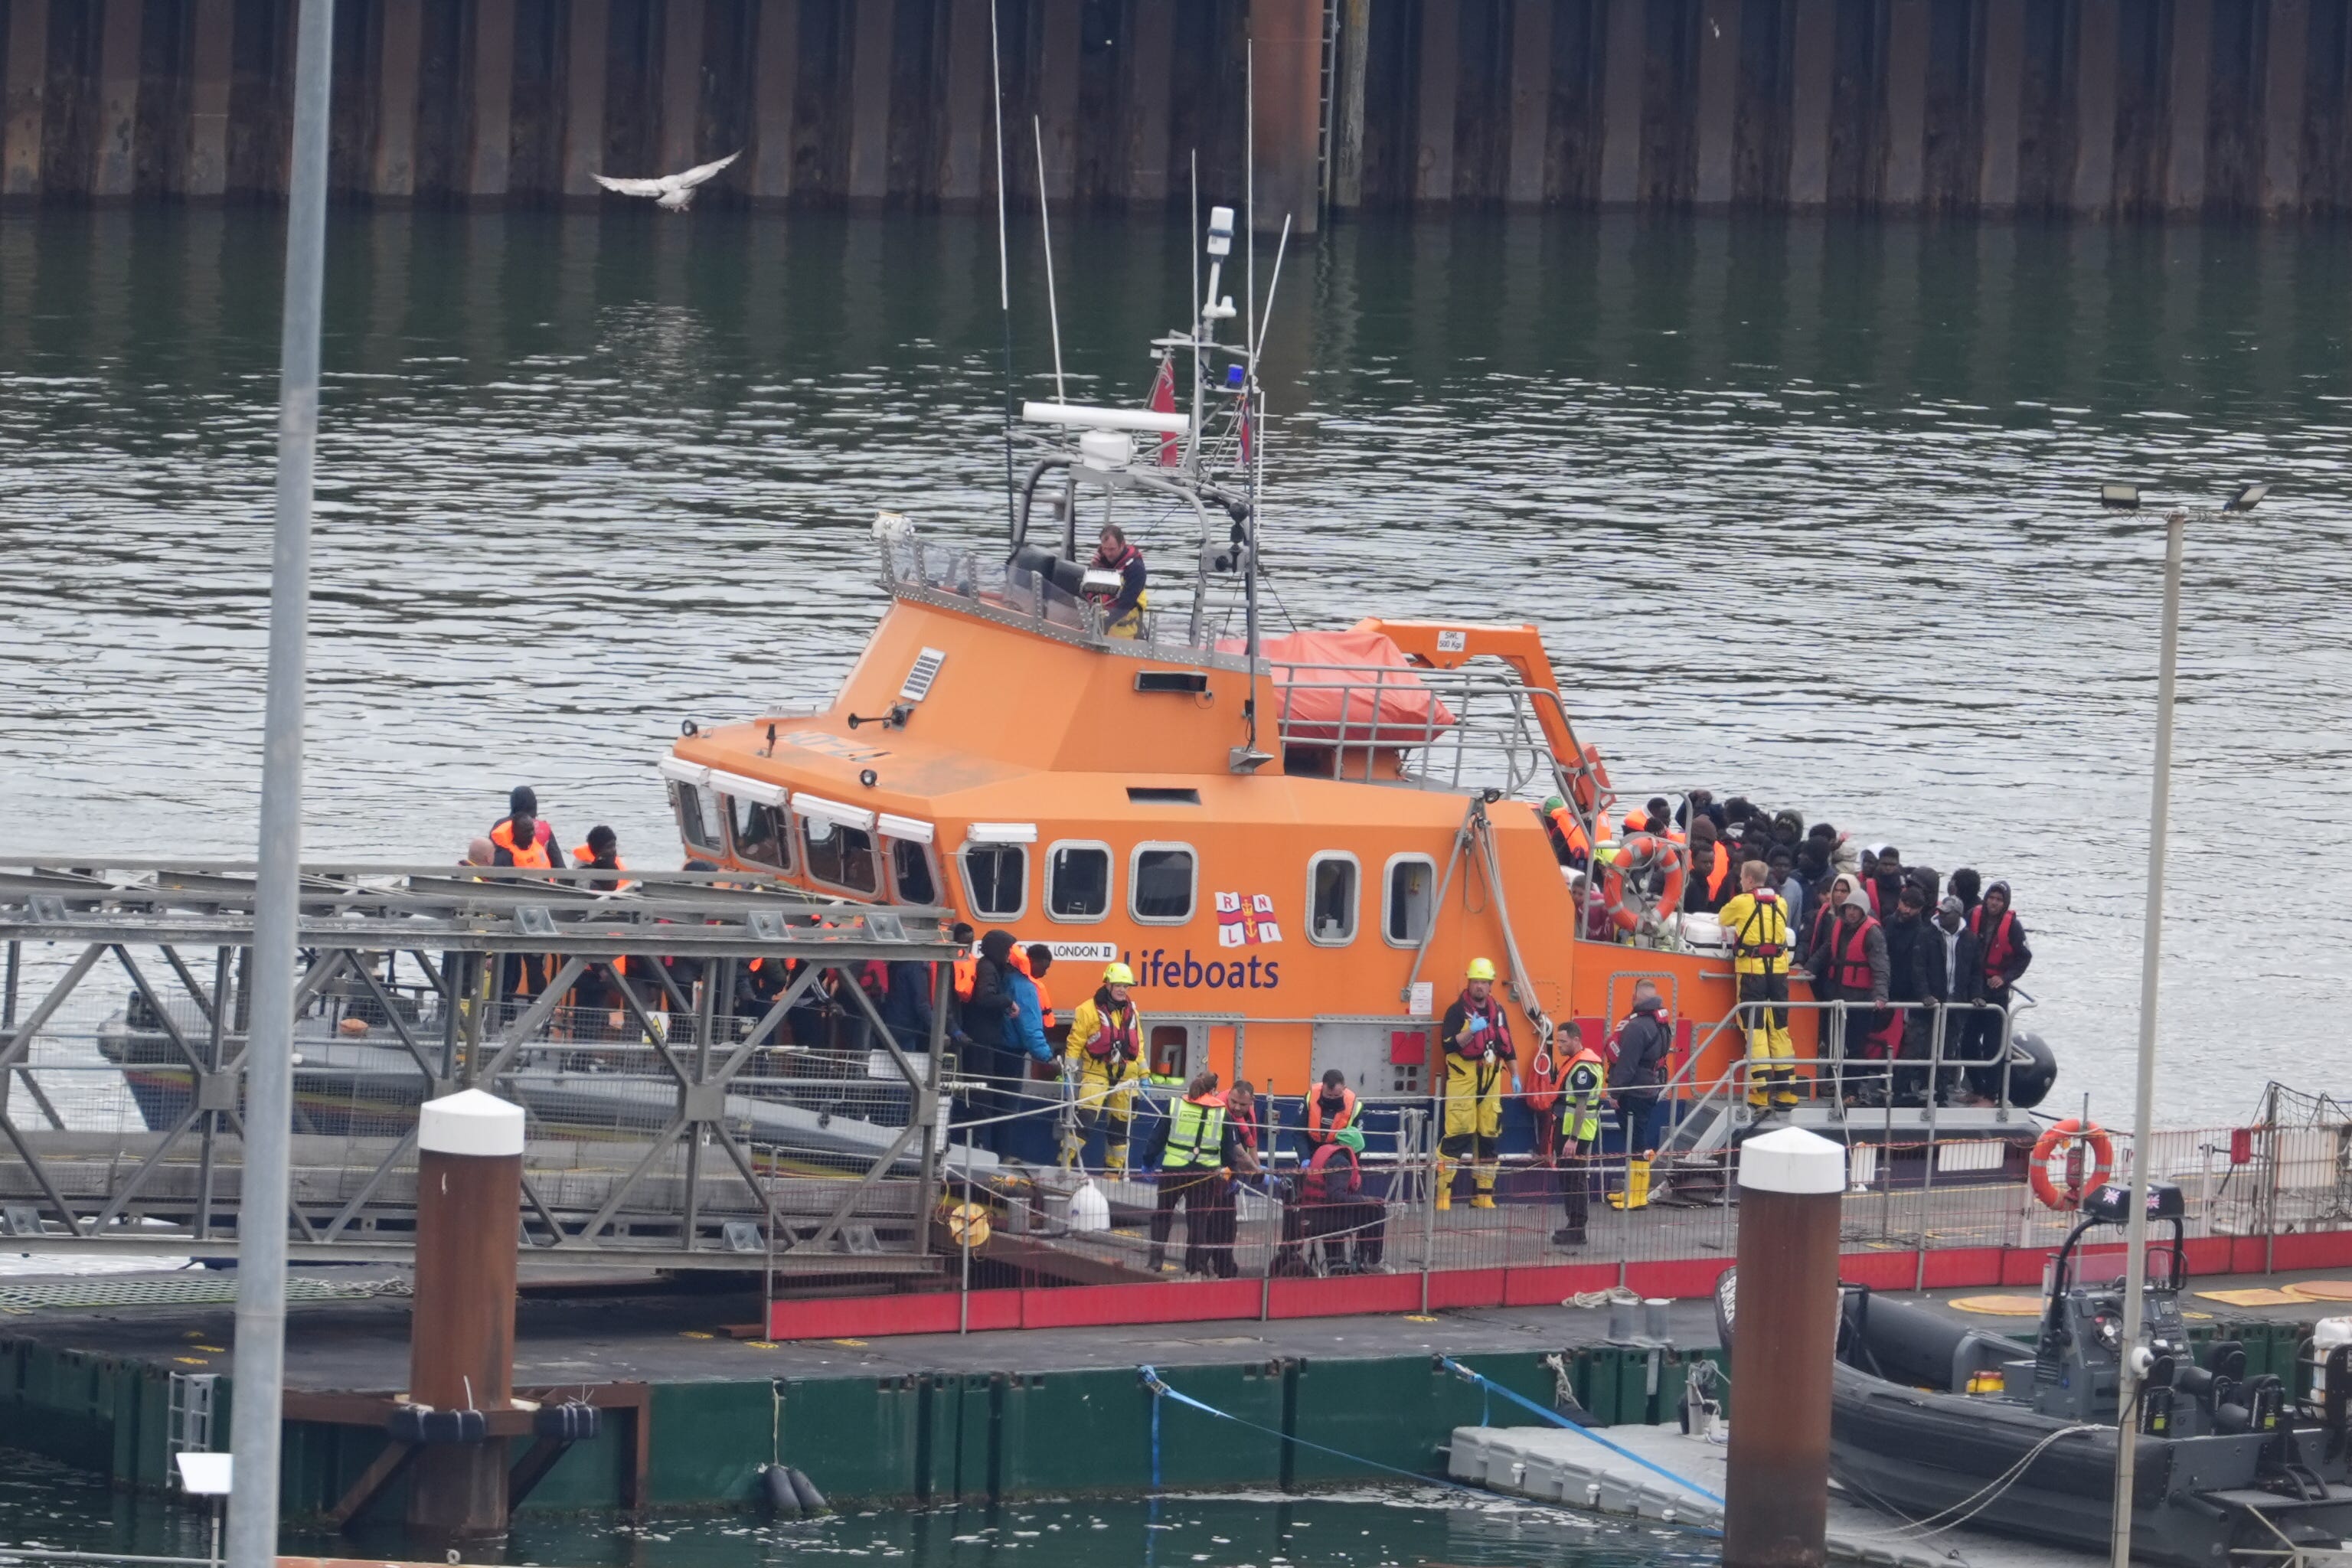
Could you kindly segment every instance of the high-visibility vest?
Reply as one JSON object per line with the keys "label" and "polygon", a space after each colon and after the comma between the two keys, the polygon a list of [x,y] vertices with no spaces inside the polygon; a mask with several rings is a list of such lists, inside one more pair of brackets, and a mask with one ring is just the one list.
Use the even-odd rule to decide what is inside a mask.
{"label": "high-visibility vest", "polygon": [[1357,1097],[1353,1089],[1343,1087],[1340,1091],[1341,1105],[1330,1121],[1328,1131],[1323,1126],[1324,1112],[1323,1109],[1324,1092],[1319,1086],[1307,1096],[1306,1113],[1306,1136],[1309,1143],[1326,1142],[1339,1131],[1354,1124],[1357,1110]]}
{"label": "high-visibility vest", "polygon": [[1580,1142],[1596,1140],[1600,1133],[1599,1102],[1605,1086],[1607,1064],[1587,1045],[1569,1062],[1564,1078],[1569,1110],[1562,1121],[1568,1138]]}
{"label": "high-visibility vest", "polygon": [[1213,1168],[1220,1163],[1225,1110],[1223,1094],[1213,1094],[1199,1100],[1188,1097],[1179,1102],[1171,1110],[1171,1124],[1161,1163],[1166,1169]]}

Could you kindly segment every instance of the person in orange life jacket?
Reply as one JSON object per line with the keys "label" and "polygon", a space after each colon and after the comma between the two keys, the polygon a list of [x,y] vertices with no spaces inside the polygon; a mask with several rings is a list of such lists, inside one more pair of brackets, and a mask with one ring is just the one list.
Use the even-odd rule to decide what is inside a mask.
{"label": "person in orange life jacket", "polygon": [[[547,868],[551,866],[546,837],[539,833],[537,821],[525,810],[501,822],[492,832],[493,866],[524,868]],[[502,1002],[526,1001],[537,997],[551,981],[556,967],[550,954],[507,953],[498,961],[497,996]]]}
{"label": "person in orange life jacket", "polygon": [[1013,935],[998,928],[982,935],[980,956],[974,963],[972,993],[962,1010],[963,1029],[971,1043],[964,1060],[965,1077],[983,1080],[989,1087],[971,1093],[965,1119],[989,1123],[969,1130],[974,1146],[1001,1152],[1011,1147],[1010,1137],[1000,1132],[1004,1118],[1021,1108],[1003,1087],[1025,1078],[1015,1026],[1016,1005],[1011,988]]}
{"label": "person in orange life jacket", "polygon": [[1014,1045],[1025,1050],[1031,1060],[1042,1066],[1054,1061],[1054,1050],[1045,1034],[1045,1007],[1038,984],[1018,963],[1009,963],[1006,972],[1007,990],[1014,1004],[1013,1033]]}
{"label": "person in orange life jacket", "polygon": [[1665,1016],[1664,1002],[1654,983],[1644,980],[1636,983],[1631,1014],[1617,1032],[1614,1057],[1608,1068],[1607,1088],[1618,1109],[1627,1159],[1643,1156],[1653,1149],[1651,1127],[1660,1090],[1666,1081],[1674,1032]]}
{"label": "person in orange life jacket", "polygon": [[1546,799],[1539,814],[1556,859],[1562,866],[1580,870],[1590,864],[1591,843],[1583,825],[1562,796],[1554,795]]}
{"label": "person in orange life jacket", "polygon": [[1874,910],[1883,921],[1892,917],[1906,879],[1900,850],[1892,845],[1882,845],[1876,852],[1874,868],[1865,868],[1865,875],[1871,881],[1874,901]]}
{"label": "person in orange life jacket", "polygon": [[1327,1070],[1318,1088],[1307,1097],[1303,1138],[1310,1151],[1328,1142],[1338,1131],[1355,1122],[1358,1106],[1356,1093],[1346,1085],[1345,1072],[1336,1068]]}
{"label": "person in orange life jacket", "polygon": [[1224,1097],[1217,1092],[1220,1079],[1215,1071],[1203,1071],[1189,1082],[1184,1099],[1171,1106],[1146,1149],[1146,1166],[1158,1177],[1158,1199],[1151,1221],[1148,1269],[1155,1274],[1166,1268],[1166,1249],[1178,1207],[1185,1209],[1187,1227],[1185,1271],[1233,1278],[1237,1273],[1223,1217],[1231,1212],[1230,1183],[1234,1170],[1255,1175],[1259,1165],[1227,1119]]}
{"label": "person in orange life jacket", "polygon": [[489,834],[496,843],[502,829],[510,829],[517,817],[528,817],[533,820],[532,837],[552,856],[555,835],[551,824],[538,817],[538,805],[534,790],[530,785],[520,785],[510,791],[509,816],[493,825]]}
{"label": "person in orange life jacket", "polygon": [[1434,1206],[1449,1208],[1454,1173],[1465,1155],[1471,1158],[1475,1191],[1472,1206],[1491,1209],[1496,1173],[1503,1094],[1517,1088],[1517,1063],[1503,1004],[1492,994],[1496,973],[1493,962],[1479,956],[1468,964],[1465,988],[1444,1016],[1438,1031],[1447,1067]]}
{"label": "person in orange life jacket", "polygon": [[963,954],[952,963],[948,1033],[950,1045],[961,1050],[971,1044],[961,1025],[962,1008],[970,1002],[978,957],[974,946],[976,932],[970,924],[959,921],[951,927],[951,939]]}
{"label": "person in orange life jacket", "polygon": [[2013,912],[2010,884],[1996,880],[1984,889],[1981,903],[1968,917],[1969,930],[1977,937],[1981,955],[1978,1000],[1991,1005],[1975,1011],[1969,1050],[1973,1060],[1997,1062],[2004,1032],[2004,1014],[2013,1004],[2013,985],[2032,962],[2024,930]]}
{"label": "person in orange life jacket", "polygon": [[1090,564],[1093,570],[1117,572],[1122,580],[1118,592],[1106,600],[1098,600],[1107,636],[1132,639],[1141,635],[1141,609],[1146,602],[1148,574],[1142,552],[1129,542],[1120,527],[1106,523],[1098,539],[1098,549]]}
{"label": "person in orange life jacket", "polygon": [[[610,826],[598,825],[589,831],[585,843],[571,851],[572,862],[577,868],[619,871],[626,869],[617,853],[617,836]],[[611,879],[598,879],[590,880],[589,886],[595,891],[614,892],[623,885],[621,879],[616,877]]]}
{"label": "person in orange life jacket", "polygon": [[1039,998],[1042,1027],[1049,1032],[1055,1029],[1056,1024],[1051,993],[1043,981],[1052,965],[1053,958],[1050,947],[1043,943],[1035,943],[1024,948],[1016,946],[1011,956],[1012,966],[1031,979]]}
{"label": "person in orange life jacket", "polygon": [[[1894,1003],[1933,1004],[1942,1000],[1941,942],[1926,915],[1926,895],[1918,885],[1906,881],[1896,895],[1892,916],[1883,924],[1889,968],[1889,1000]],[[1898,1062],[1924,1064],[1932,1059],[1933,1016],[1927,1006],[1893,1009],[1886,1033],[1892,1058]],[[1928,1069],[1923,1066],[1904,1066],[1894,1068],[1893,1092],[1897,1105],[1924,1106],[1931,1091]]]}
{"label": "person in orange life jacket", "polygon": [[1326,1274],[1370,1273],[1381,1270],[1387,1205],[1364,1193],[1360,1157],[1365,1144],[1361,1128],[1349,1125],[1318,1148],[1300,1180],[1301,1203],[1306,1211],[1305,1233],[1309,1257],[1319,1250]]}
{"label": "person in orange life jacket", "polygon": [[1730,858],[1709,819],[1702,816],[1689,829],[1690,870],[1685,879],[1682,909],[1685,912],[1714,912],[1719,910],[1726,900]]}

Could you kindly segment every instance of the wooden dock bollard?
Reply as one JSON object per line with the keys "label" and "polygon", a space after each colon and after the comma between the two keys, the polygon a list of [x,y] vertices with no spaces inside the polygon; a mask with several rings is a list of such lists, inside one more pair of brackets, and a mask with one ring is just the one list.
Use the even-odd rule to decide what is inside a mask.
{"label": "wooden dock bollard", "polygon": [[[415,1282],[409,1388],[411,1401],[442,1411],[504,1412],[511,1402],[524,1113],[520,1107],[471,1089],[424,1104],[419,1118]],[[507,1440],[499,1437],[468,1442],[429,1442],[422,1446],[412,1468],[406,1522],[415,1529],[450,1536],[503,1533],[509,1523]]]}
{"label": "wooden dock bollard", "polygon": [[1724,1568],[1819,1568],[1824,1563],[1842,1195],[1847,1182],[1844,1147],[1792,1126],[1750,1138],[1739,1149],[1740,1201],[1733,1333],[1733,1399],[1723,1554]]}

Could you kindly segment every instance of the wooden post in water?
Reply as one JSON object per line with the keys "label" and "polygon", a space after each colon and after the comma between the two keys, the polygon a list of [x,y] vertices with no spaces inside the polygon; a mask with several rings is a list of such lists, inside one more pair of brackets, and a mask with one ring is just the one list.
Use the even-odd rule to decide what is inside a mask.
{"label": "wooden post in water", "polygon": [[1841,1145],[1790,1126],[1748,1139],[1739,1150],[1740,1205],[1733,1355],[1739,1411],[1731,1424],[1723,1557],[1724,1568],[1820,1568],[1824,1562],[1841,1200],[1846,1183],[1846,1152]]}
{"label": "wooden post in water", "polygon": [[[522,1109],[476,1089],[427,1102],[420,1110],[414,1310],[411,1333],[410,1398],[438,1410],[505,1411],[511,1402],[519,1219],[525,1118]],[[502,1533],[509,1522],[507,1441],[492,1437],[477,1443],[438,1442],[424,1445],[415,1464],[406,1520],[415,1528],[453,1536]]]}

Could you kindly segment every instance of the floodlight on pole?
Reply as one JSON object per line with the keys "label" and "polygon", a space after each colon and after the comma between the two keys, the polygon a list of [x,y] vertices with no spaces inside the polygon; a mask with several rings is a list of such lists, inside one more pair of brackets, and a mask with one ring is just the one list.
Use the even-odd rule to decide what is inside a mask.
{"label": "floodlight on pole", "polygon": [[2140,507],[2140,487],[2135,483],[2116,481],[2102,482],[2100,489],[2100,500],[2102,505],[2109,510],[2133,511]]}
{"label": "floodlight on pole", "polygon": [[2257,481],[2242,486],[2225,505],[2223,510],[2230,512],[2249,512],[2264,499],[2270,487],[2266,481]]}

